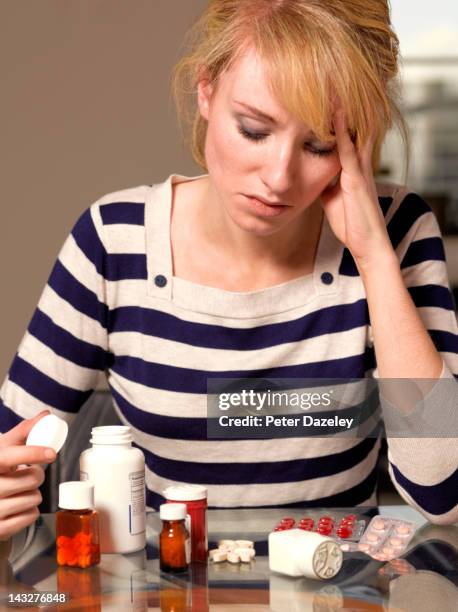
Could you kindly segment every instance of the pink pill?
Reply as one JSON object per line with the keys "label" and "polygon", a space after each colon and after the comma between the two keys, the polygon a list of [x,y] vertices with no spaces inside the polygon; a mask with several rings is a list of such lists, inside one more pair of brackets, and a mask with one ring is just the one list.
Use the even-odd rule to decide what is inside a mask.
{"label": "pink pill", "polygon": [[369,533],[366,537],[367,541],[375,543],[374,542],[380,541],[379,540],[379,536],[373,533]]}
{"label": "pink pill", "polygon": [[364,552],[368,551],[370,548],[370,546],[368,544],[362,543],[358,545],[359,550],[363,551]]}
{"label": "pink pill", "polygon": [[400,538],[394,537],[392,538],[390,538],[389,543],[393,546],[397,547],[402,545],[402,541]]}
{"label": "pink pill", "polygon": [[392,555],[394,551],[393,548],[389,547],[384,547],[382,550],[383,553],[387,555]]}
{"label": "pink pill", "polygon": [[379,531],[383,530],[385,527],[385,522],[379,518],[372,523],[372,528]]}
{"label": "pink pill", "polygon": [[401,524],[396,527],[396,532],[399,534],[405,535],[410,533],[410,527],[406,525]]}

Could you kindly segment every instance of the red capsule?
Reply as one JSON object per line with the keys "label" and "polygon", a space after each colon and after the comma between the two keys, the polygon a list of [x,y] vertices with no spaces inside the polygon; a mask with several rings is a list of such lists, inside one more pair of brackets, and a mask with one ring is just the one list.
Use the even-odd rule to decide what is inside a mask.
{"label": "red capsule", "polygon": [[313,528],[314,524],[314,520],[311,518],[304,518],[299,521],[299,526],[302,525],[310,526],[311,530]]}
{"label": "red capsule", "polygon": [[333,529],[332,525],[331,525],[321,524],[323,525],[318,525],[317,532],[321,534],[322,535],[329,535],[333,530]]}
{"label": "red capsule", "polygon": [[340,526],[336,531],[336,533],[340,538],[345,539],[351,536],[353,532],[353,530],[348,526],[343,525],[345,526]]}
{"label": "red capsule", "polygon": [[354,522],[356,519],[357,518],[355,514],[349,514],[345,516],[344,516],[342,520],[343,521],[345,520],[347,522]]}
{"label": "red capsule", "polygon": [[355,525],[355,521],[350,519],[342,519],[339,524],[341,526],[348,526],[352,527]]}
{"label": "red capsule", "polygon": [[321,518],[320,516],[319,522],[321,523],[323,522],[334,523],[334,521],[333,517],[329,516],[322,516]]}
{"label": "red capsule", "polygon": [[299,529],[307,531],[312,531],[313,529],[313,524],[305,523],[300,523],[298,527]]}

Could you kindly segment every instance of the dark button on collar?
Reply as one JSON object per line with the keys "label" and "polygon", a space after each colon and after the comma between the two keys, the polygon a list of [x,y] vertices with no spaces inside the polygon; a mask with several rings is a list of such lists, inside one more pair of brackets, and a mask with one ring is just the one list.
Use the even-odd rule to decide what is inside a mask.
{"label": "dark button on collar", "polygon": [[332,284],[332,283],[334,279],[332,273],[328,272],[324,272],[321,276],[321,280],[324,284],[328,285]]}
{"label": "dark button on collar", "polygon": [[161,275],[157,275],[154,279],[154,282],[156,286],[162,288],[166,286],[167,282],[167,280],[165,276]]}

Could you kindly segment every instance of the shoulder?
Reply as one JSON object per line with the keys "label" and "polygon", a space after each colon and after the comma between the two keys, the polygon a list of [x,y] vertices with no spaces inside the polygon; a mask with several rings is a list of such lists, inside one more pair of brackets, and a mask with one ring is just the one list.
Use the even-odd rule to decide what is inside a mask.
{"label": "shoulder", "polygon": [[379,201],[391,239],[396,242],[395,246],[403,239],[410,235],[411,238],[420,231],[440,235],[440,232],[437,220],[431,207],[425,199],[417,192],[407,185],[401,185],[394,183],[382,182],[377,182],[376,184]]}
{"label": "shoulder", "polygon": [[144,243],[143,232],[144,234],[145,201],[151,185],[141,185],[104,194],[91,204],[82,214],[76,224],[72,233],[91,235],[100,240],[106,252],[122,252],[126,249],[128,254],[132,249],[136,251],[141,250]]}
{"label": "shoulder", "polygon": [[91,207],[91,211],[94,216],[99,216],[100,222],[103,226],[118,225],[144,225],[144,213],[146,196],[150,187],[149,185],[142,185],[136,187],[128,188],[112,192],[104,195],[95,202]]}
{"label": "shoulder", "polygon": [[432,208],[421,196],[408,186],[391,183],[376,183],[380,206],[384,215],[389,237],[400,261],[402,268],[407,268],[426,260],[445,261],[445,256],[440,227]]}
{"label": "shoulder", "polygon": [[390,182],[380,182],[376,181],[376,186],[380,204],[385,213],[391,218],[401,205],[408,206],[412,213],[416,212],[419,213],[432,212],[432,209],[422,196],[409,186]]}

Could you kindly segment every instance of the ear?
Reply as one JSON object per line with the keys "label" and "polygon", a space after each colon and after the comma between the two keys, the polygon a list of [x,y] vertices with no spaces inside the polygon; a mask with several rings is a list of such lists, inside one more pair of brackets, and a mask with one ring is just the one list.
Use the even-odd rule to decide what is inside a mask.
{"label": "ear", "polygon": [[213,93],[213,86],[210,82],[208,77],[205,71],[201,71],[197,85],[197,97],[198,107],[201,115],[208,121],[209,111],[211,98]]}

